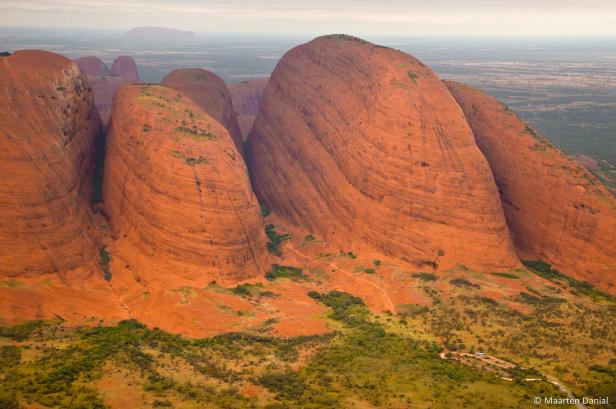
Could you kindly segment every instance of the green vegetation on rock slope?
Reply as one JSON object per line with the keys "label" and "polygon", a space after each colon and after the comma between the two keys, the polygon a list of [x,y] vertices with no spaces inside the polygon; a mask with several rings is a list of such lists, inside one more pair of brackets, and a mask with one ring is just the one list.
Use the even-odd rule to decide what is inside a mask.
{"label": "green vegetation on rock slope", "polygon": [[519,408],[528,407],[529,399],[536,395],[562,396],[550,383],[519,383],[506,381],[492,374],[439,358],[441,348],[433,342],[391,328],[390,322],[394,317],[385,318],[371,314],[361,299],[345,293],[333,291],[325,294],[312,292],[308,295],[330,308],[329,321],[336,331],[328,335],[285,339],[245,334],[226,334],[204,339],[188,339],[146,327],[135,321],[122,321],[115,327],[68,329],[57,323],[39,323],[17,329],[3,328],[0,350],[0,386],[3,402],[37,403],[51,407],[78,408],[106,408],[105,397],[97,388],[97,382],[123,372],[129,381],[122,382],[138,389],[144,407],[298,408],[357,407],[361,405],[393,408],[418,407]]}

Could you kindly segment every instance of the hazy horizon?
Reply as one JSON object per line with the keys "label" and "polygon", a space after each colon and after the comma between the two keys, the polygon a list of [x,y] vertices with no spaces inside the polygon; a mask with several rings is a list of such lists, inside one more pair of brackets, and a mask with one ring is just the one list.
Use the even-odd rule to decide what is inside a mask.
{"label": "hazy horizon", "polygon": [[157,0],[149,1],[92,0],[88,1],[64,0],[1,0],[0,5],[0,26],[69,29],[92,29],[125,30],[140,26],[162,26],[198,32],[285,34],[308,35],[343,32],[358,35],[401,36],[525,36],[616,35],[616,2],[605,0],[591,0],[581,3],[564,0],[546,0],[539,3],[529,0],[492,1],[484,0],[421,0],[410,3],[400,0],[374,2],[365,0],[355,1],[341,0],[334,7],[323,0],[304,1],[298,4],[290,4],[276,0],[265,0],[258,6],[245,0],[213,1],[183,0],[172,3]]}

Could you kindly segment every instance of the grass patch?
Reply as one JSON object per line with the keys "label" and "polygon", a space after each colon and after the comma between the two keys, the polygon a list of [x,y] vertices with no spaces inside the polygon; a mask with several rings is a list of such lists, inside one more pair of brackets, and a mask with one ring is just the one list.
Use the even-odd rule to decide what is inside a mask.
{"label": "grass patch", "polygon": [[578,293],[589,297],[596,301],[606,301],[612,303],[616,302],[616,297],[613,296],[598,289],[591,284],[585,281],[581,281],[566,275],[551,267],[551,265],[542,261],[522,261],[525,266],[532,272],[550,281],[557,283],[565,283]]}
{"label": "grass patch", "polygon": [[249,297],[256,294],[259,294],[259,290],[263,288],[263,284],[259,283],[255,284],[246,283],[244,284],[240,284],[232,288],[231,291],[234,294],[243,297]]}
{"label": "grass patch", "polygon": [[520,278],[516,275],[511,273],[503,272],[495,272],[491,274],[508,279],[518,279]]}
{"label": "grass patch", "polygon": [[303,247],[315,241],[317,239],[311,234],[307,234],[303,239],[301,245]]}
{"label": "grass patch", "polygon": [[8,338],[17,341],[24,341],[30,337],[34,331],[38,330],[44,326],[44,322],[40,320],[34,321],[29,321],[12,326],[0,327],[0,337]]}
{"label": "grass patch", "polygon": [[186,164],[190,166],[195,166],[199,165],[208,164],[209,162],[207,159],[202,156],[197,157],[199,158],[187,157],[184,159]]}
{"label": "grass patch", "polygon": [[351,251],[345,252],[341,250],[340,249],[338,256],[339,257],[344,258],[357,259],[357,255],[355,254]]}
{"label": "grass patch", "polygon": [[359,272],[369,274],[374,274],[376,273],[376,269],[375,268],[360,266],[358,266],[353,269],[353,272]]}
{"label": "grass patch", "polygon": [[417,273],[414,273],[412,276],[415,278],[417,278],[423,281],[435,281],[439,278],[434,274],[425,272],[421,272]]}
{"label": "grass patch", "polygon": [[265,278],[270,281],[282,278],[287,278],[293,281],[299,282],[302,281],[308,281],[309,277],[304,274],[302,269],[297,267],[273,264],[271,270],[265,273]]}
{"label": "grass patch", "polygon": [[479,289],[481,285],[473,283],[464,278],[456,278],[456,279],[449,280],[451,284],[458,287],[470,289]]}

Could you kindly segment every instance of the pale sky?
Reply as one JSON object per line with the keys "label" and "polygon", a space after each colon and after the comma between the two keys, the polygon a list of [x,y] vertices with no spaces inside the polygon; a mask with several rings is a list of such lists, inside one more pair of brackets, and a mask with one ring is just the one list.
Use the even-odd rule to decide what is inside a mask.
{"label": "pale sky", "polygon": [[357,0],[306,0],[302,1],[262,0],[179,0],[173,1],[151,0],[0,0],[0,26],[26,26],[74,28],[128,29],[138,26],[163,26],[202,32],[244,32],[314,34],[342,32],[359,35],[446,35],[616,35],[616,0],[383,0],[379,1]]}

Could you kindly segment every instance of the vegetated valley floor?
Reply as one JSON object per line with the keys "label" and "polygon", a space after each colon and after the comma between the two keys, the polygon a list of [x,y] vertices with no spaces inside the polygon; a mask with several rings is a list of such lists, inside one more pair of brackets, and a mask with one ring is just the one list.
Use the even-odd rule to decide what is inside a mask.
{"label": "vegetated valley floor", "polygon": [[[616,300],[592,287],[570,278],[540,262],[528,263],[527,268],[491,274],[477,273],[463,266],[443,272],[409,271],[387,260],[380,260],[348,250],[334,250],[308,232],[287,231],[283,226],[269,225],[270,251],[279,255],[281,261],[266,274],[265,280],[224,289],[213,282],[209,288],[192,291],[221,291],[263,306],[276,297],[280,285],[295,285],[325,309],[321,317],[326,329],[317,335],[284,337],[274,331],[275,318],[242,332],[225,333],[203,339],[192,339],[147,327],[134,320],[123,321],[114,326],[68,327],[61,321],[36,321],[0,328],[0,407],[125,408],[173,407],[178,408],[294,408],[379,408],[529,408],[535,396],[566,397],[546,376],[556,377],[578,396],[608,397],[616,403]],[[442,359],[441,352],[448,350],[472,354],[483,352],[513,363],[509,369],[473,362],[473,358],[453,360]],[[0,286],[20,285],[14,280],[0,282]],[[251,311],[228,311],[249,316]]]}

